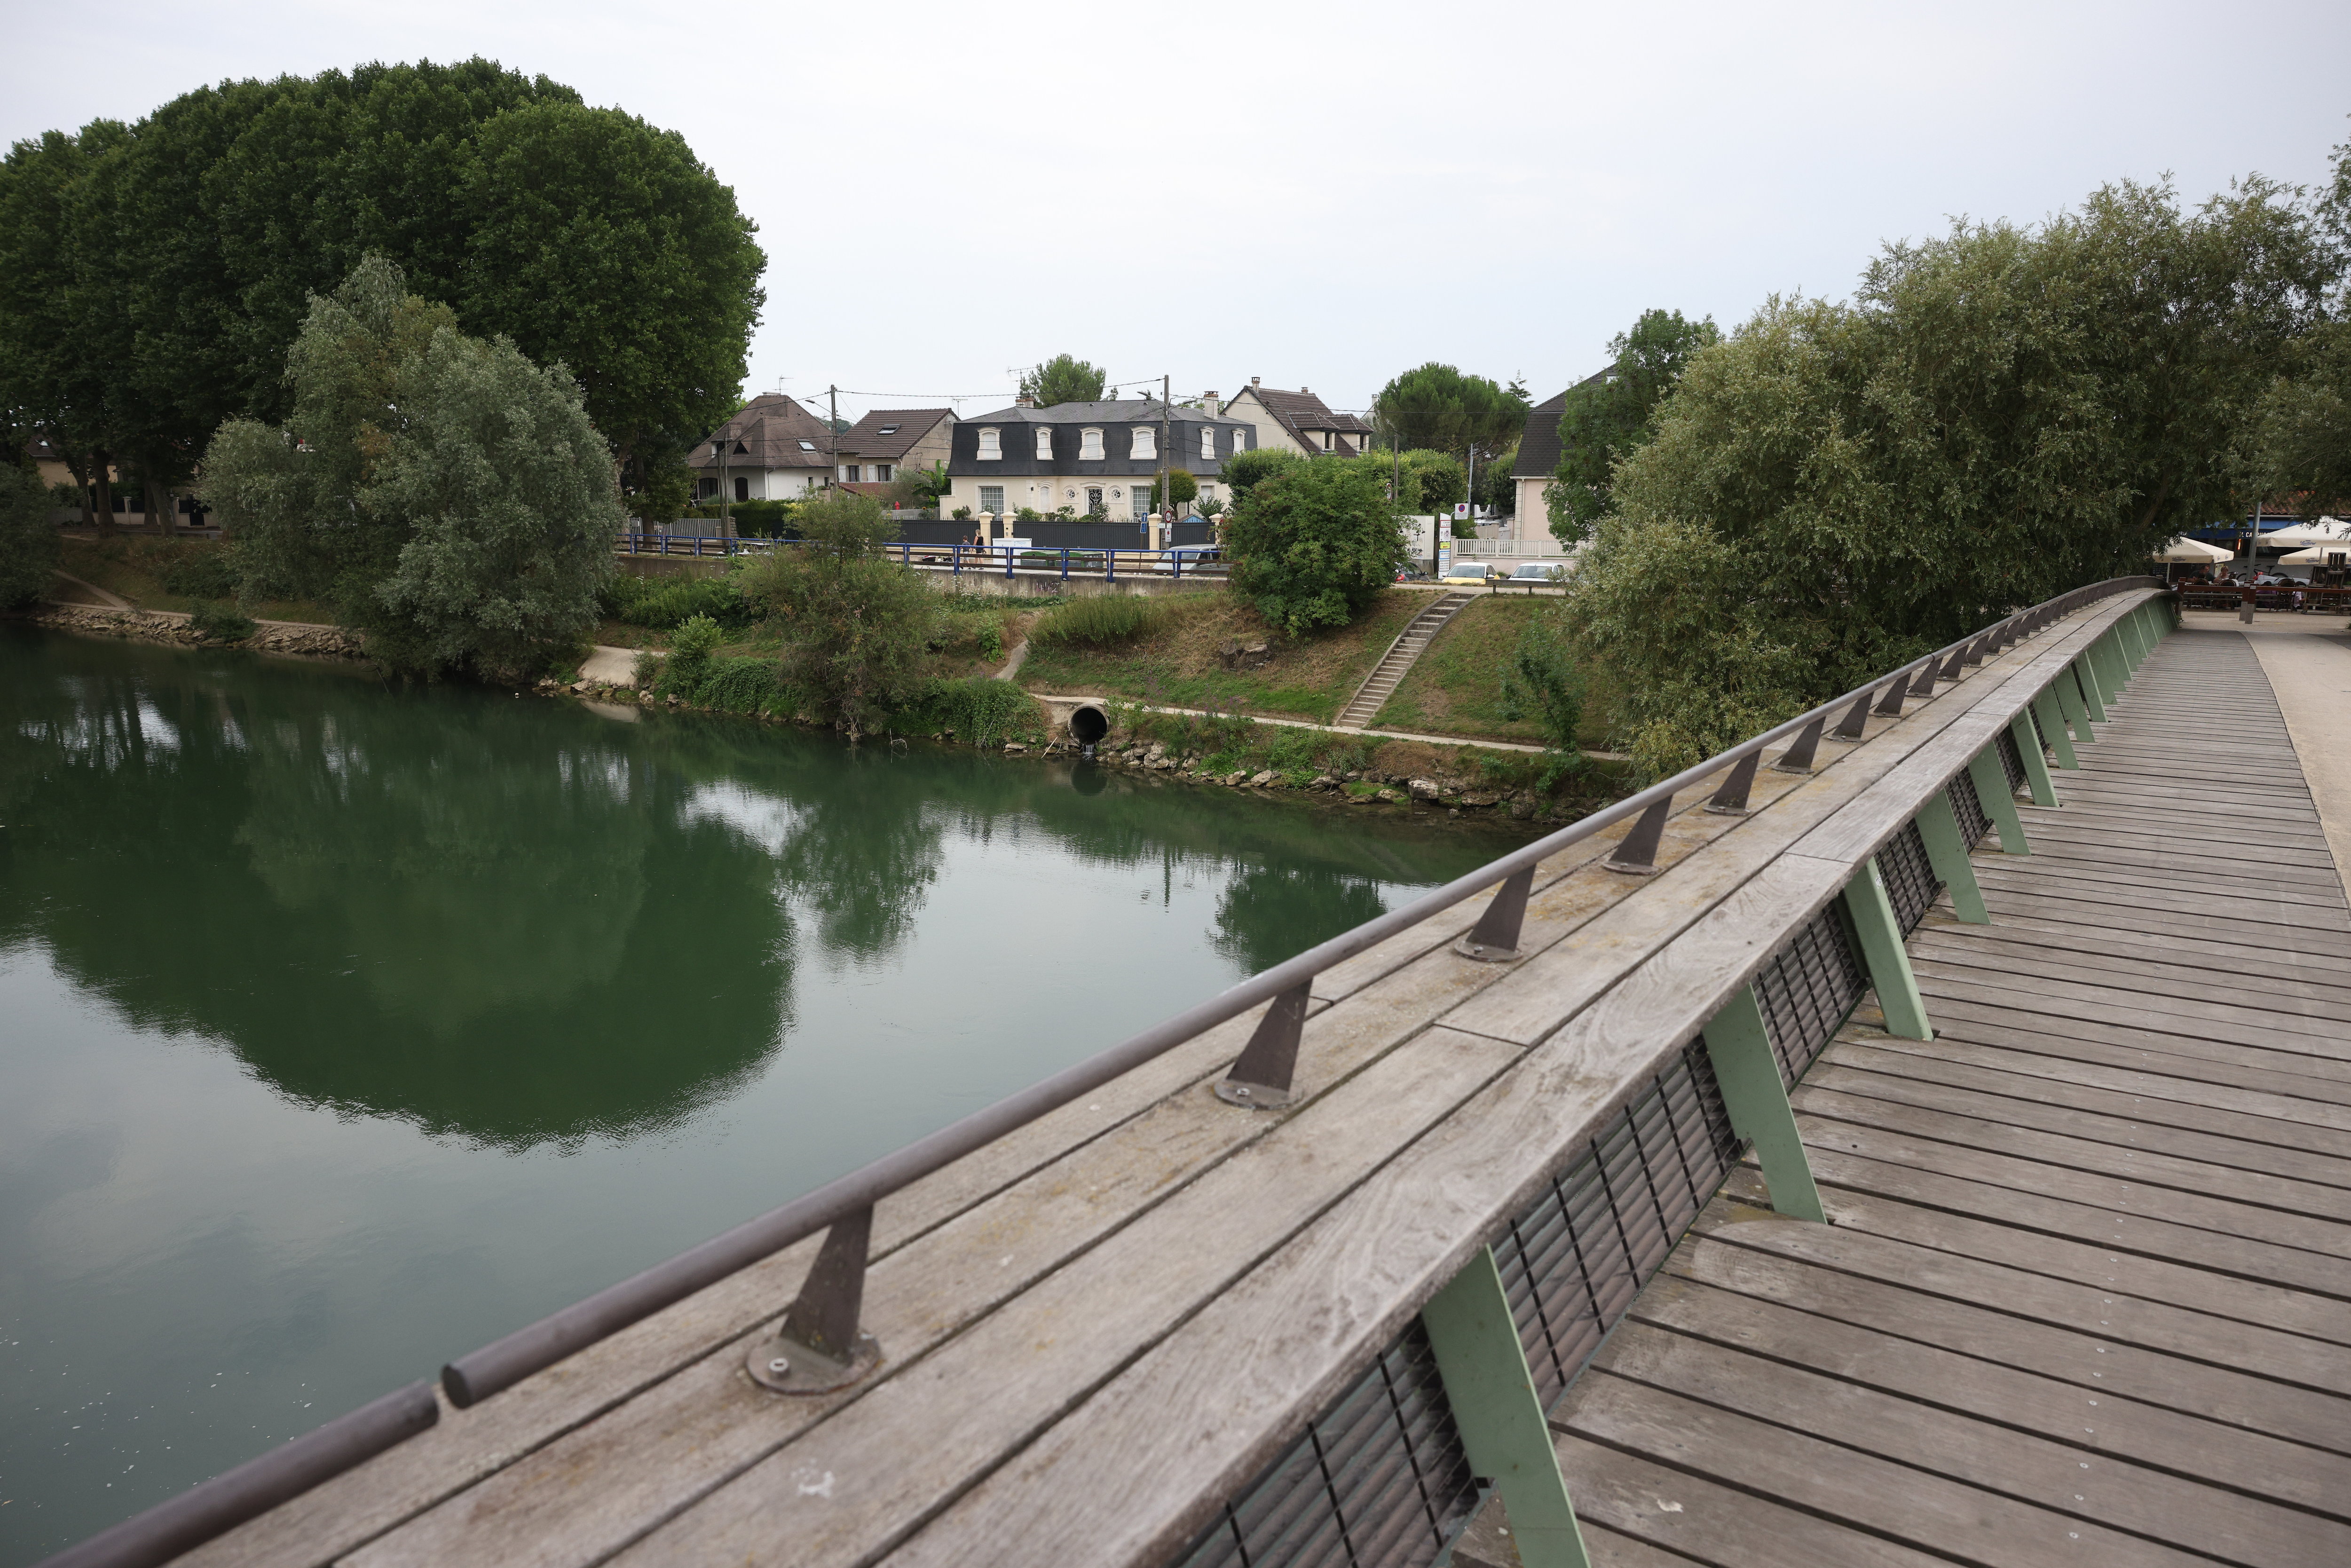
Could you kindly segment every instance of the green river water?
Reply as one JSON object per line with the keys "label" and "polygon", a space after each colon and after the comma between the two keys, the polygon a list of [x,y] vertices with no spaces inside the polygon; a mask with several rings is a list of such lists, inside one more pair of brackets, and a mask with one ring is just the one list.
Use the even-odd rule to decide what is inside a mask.
{"label": "green river water", "polygon": [[849,748],[832,736],[452,688],[389,687],[347,669],[0,630],[0,1563],[27,1563],[970,1111],[1491,857],[1519,840],[1501,830],[1147,781],[1081,765],[928,747]]}

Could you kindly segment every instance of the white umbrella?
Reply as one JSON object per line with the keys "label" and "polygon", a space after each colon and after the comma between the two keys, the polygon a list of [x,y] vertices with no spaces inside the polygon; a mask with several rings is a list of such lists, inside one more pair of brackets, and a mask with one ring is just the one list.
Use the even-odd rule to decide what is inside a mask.
{"label": "white umbrella", "polygon": [[2351,564],[2351,538],[2343,538],[2294,551],[2281,558],[2277,564],[2304,566],[2338,565]]}
{"label": "white umbrella", "polygon": [[2152,557],[2158,562],[2206,564],[2234,559],[2234,550],[2183,537],[2175,538]]}
{"label": "white umbrella", "polygon": [[2328,517],[2322,517],[2314,523],[2305,525],[2293,525],[2261,535],[2258,542],[2262,548],[2294,548],[2333,543],[2339,548],[2351,549],[2351,524]]}

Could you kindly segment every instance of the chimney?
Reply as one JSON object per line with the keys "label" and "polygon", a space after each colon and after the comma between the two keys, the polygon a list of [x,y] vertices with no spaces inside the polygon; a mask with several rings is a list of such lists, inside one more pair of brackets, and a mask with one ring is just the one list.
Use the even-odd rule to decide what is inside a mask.
{"label": "chimney", "polygon": [[1026,392],[1020,392],[1016,395],[1016,406],[1025,408],[1035,406],[1032,395]]}
{"label": "chimney", "polygon": [[1250,379],[1250,384],[1252,388],[1259,388],[1261,384],[1260,378],[1254,376]]}
{"label": "chimney", "polygon": [[1214,418],[1220,413],[1221,405],[1218,392],[1213,390],[1202,392],[1202,401],[1207,412]]}
{"label": "chimney", "polygon": [[1301,395],[1305,395],[1311,392],[1310,388],[1301,385],[1300,392]]}

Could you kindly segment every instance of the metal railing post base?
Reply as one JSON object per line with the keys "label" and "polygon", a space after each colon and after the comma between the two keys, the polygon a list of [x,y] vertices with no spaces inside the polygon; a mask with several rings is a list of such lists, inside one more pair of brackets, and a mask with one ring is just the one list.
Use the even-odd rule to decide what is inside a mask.
{"label": "metal railing post base", "polygon": [[1590,1562],[1492,1249],[1483,1247],[1420,1312],[1450,1408],[1473,1473],[1494,1482],[1509,1515],[1510,1533],[1524,1568],[1589,1568]]}
{"label": "metal railing post base", "polygon": [[1785,1083],[1751,985],[1741,988],[1707,1024],[1702,1034],[1734,1133],[1753,1144],[1775,1211],[1794,1218],[1825,1224],[1825,1215],[1793,1115]]}
{"label": "metal railing post base", "polygon": [[2059,803],[2040,736],[2029,707],[2020,710],[2011,721],[2010,730],[2019,752],[2034,805],[2044,808],[2055,808]]}
{"label": "metal railing post base", "polygon": [[1982,806],[2000,835],[2001,851],[2009,854],[2023,856],[2031,852],[2016,802],[1995,745],[1987,747],[1970,762],[1969,770]]}
{"label": "metal railing post base", "polygon": [[1311,979],[1292,986],[1276,997],[1227,1076],[1213,1086],[1213,1093],[1225,1103],[1253,1110],[1282,1110],[1296,1100],[1292,1086],[1296,1059],[1311,996]]}
{"label": "metal railing post base", "polygon": [[1974,874],[1970,852],[1947,787],[1926,801],[1914,818],[1934,872],[1949,891],[1956,916],[1964,923],[1984,925],[1991,923],[1980,885]]}
{"label": "metal railing post base", "polygon": [[776,1337],[756,1340],[746,1354],[746,1372],[761,1386],[784,1395],[817,1395],[843,1387],[867,1375],[882,1360],[878,1341],[857,1328],[871,1240],[872,1209],[869,1206],[843,1217],[831,1227]]}

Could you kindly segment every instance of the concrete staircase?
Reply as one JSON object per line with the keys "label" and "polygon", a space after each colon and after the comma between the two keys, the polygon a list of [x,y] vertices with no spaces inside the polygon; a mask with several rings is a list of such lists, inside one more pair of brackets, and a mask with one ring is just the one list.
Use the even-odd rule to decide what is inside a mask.
{"label": "concrete staircase", "polygon": [[1361,730],[1367,726],[1443,626],[1477,596],[1474,592],[1458,591],[1447,593],[1410,621],[1335,720],[1335,728]]}

